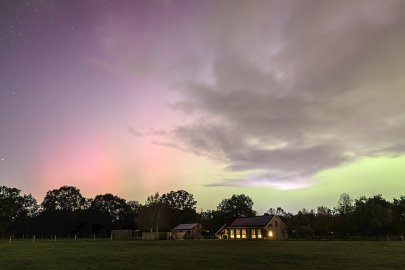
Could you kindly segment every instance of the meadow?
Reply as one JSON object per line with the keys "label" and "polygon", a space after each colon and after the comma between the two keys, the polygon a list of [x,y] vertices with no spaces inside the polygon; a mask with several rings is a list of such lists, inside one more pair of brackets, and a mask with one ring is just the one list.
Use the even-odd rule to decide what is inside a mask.
{"label": "meadow", "polygon": [[22,239],[9,242],[5,240],[0,241],[0,270],[17,269],[98,269],[223,269],[356,269],[405,269],[405,243],[401,241],[392,242],[382,241],[369,242],[343,241],[273,241],[241,241],[207,240],[181,241],[113,241],[102,239],[73,240],[69,239],[55,241],[37,239],[35,243],[31,241]]}

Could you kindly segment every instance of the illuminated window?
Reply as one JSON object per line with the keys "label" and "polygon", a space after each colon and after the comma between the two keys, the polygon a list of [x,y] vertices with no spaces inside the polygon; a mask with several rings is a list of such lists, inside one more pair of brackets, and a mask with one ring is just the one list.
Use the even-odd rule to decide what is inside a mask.
{"label": "illuminated window", "polygon": [[246,229],[242,229],[242,237],[243,239],[246,238],[246,232],[247,230]]}
{"label": "illuminated window", "polygon": [[251,238],[254,239],[256,238],[256,229],[252,229],[251,232]]}
{"label": "illuminated window", "polygon": [[232,238],[233,240],[234,236],[234,230],[232,229],[229,230],[230,234],[230,238]]}
{"label": "illuminated window", "polygon": [[241,238],[240,232],[241,230],[240,229],[236,229],[236,238]]}
{"label": "illuminated window", "polygon": [[257,232],[257,238],[262,238],[261,229],[258,229]]}
{"label": "illuminated window", "polygon": [[273,232],[270,230],[268,233],[269,237],[273,237]]}

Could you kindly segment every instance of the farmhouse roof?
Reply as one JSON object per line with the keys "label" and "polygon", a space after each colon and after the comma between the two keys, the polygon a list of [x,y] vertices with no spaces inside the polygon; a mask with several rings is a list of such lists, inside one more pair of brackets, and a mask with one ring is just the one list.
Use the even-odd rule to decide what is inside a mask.
{"label": "farmhouse roof", "polygon": [[228,225],[229,228],[234,227],[265,227],[270,221],[274,216],[275,215],[263,215],[265,216],[261,216],[242,218],[238,218],[233,221],[229,227]]}
{"label": "farmhouse roof", "polygon": [[192,223],[190,224],[181,224],[177,225],[174,229],[173,227],[173,230],[190,230],[194,228],[194,227],[198,225],[198,223]]}

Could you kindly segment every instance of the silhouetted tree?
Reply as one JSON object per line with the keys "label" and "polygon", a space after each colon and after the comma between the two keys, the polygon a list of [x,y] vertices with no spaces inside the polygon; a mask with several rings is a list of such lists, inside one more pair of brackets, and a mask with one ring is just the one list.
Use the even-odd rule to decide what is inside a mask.
{"label": "silhouetted tree", "polygon": [[355,208],[354,215],[357,227],[359,233],[369,235],[379,235],[388,233],[390,228],[392,224],[392,213],[391,204],[387,201],[380,194],[370,198],[367,198],[363,196],[355,200]]}
{"label": "silhouetted tree", "polygon": [[23,206],[23,198],[20,194],[20,190],[16,188],[11,188],[4,186],[0,186],[0,234],[3,234],[7,232],[12,229],[12,225],[14,221],[18,216]]}
{"label": "silhouetted tree", "polygon": [[393,231],[396,233],[403,235],[405,232],[405,196],[402,196],[398,199],[394,198],[393,203],[393,211],[392,215],[393,219]]}
{"label": "silhouetted tree", "polygon": [[198,221],[198,216],[196,212],[196,206],[197,202],[194,199],[193,195],[183,190],[177,191],[170,191],[169,193],[163,194],[161,198],[161,202],[166,205],[169,209],[169,226],[172,227],[182,223],[192,223]]}
{"label": "silhouetted tree", "polygon": [[[208,210],[197,215],[196,208],[196,202],[193,195],[183,190],[169,192],[160,196],[158,192],[147,197],[145,205],[141,205],[135,201],[129,201],[109,193],[91,198],[84,198],[77,187],[65,186],[47,192],[40,209],[35,198],[30,194],[22,196],[20,189],[0,186],[0,234],[29,235],[33,234],[47,236],[54,235],[65,236],[75,234],[86,236],[93,234],[108,236],[112,228],[134,228],[138,227],[146,231],[168,231],[179,223],[199,222],[203,224],[204,228],[213,232],[238,217],[247,217],[256,215],[251,197],[244,195],[235,195],[220,202],[215,210]],[[393,234],[405,234],[405,195],[390,202],[379,195],[367,198],[363,196],[354,200],[346,193],[342,193],[333,211],[325,206],[317,206],[317,211],[304,208],[294,215],[286,212],[280,207],[270,209],[264,214],[274,214],[280,216],[288,226],[290,235],[295,237],[330,236],[334,231],[336,236],[375,236]]]}
{"label": "silhouetted tree", "polygon": [[350,196],[350,195],[346,193],[342,193],[339,198],[337,208],[336,206],[335,211],[337,214],[335,221],[336,226],[337,230],[342,236],[346,236],[354,233],[354,218],[353,213],[354,209],[353,200]]}
{"label": "silhouetted tree", "polygon": [[139,206],[138,202],[132,201],[131,204],[127,203],[125,199],[119,197],[109,193],[102,195],[98,195],[92,200],[91,209],[95,211],[98,211],[108,216],[112,223],[114,228],[133,228],[134,226],[133,220],[137,213]]}
{"label": "silhouetted tree", "polygon": [[324,235],[322,236],[329,235],[333,230],[333,219],[332,210],[325,206],[320,206],[318,207],[317,208],[317,212],[315,216],[315,218],[313,222],[313,228],[316,235]]}
{"label": "silhouetted tree", "polygon": [[170,210],[167,204],[163,203],[159,194],[160,193],[155,193],[155,194],[148,196],[146,200],[145,205],[142,205],[139,209],[139,213],[135,220],[135,224],[140,228],[145,231],[166,231],[170,230],[169,218],[169,214]]}
{"label": "silhouetted tree", "polygon": [[167,204],[169,208],[176,210],[182,211],[183,210],[193,209],[195,210],[197,202],[194,199],[193,195],[183,190],[179,190],[177,191],[171,191],[168,193],[162,195],[161,200],[163,203]]}
{"label": "silhouetted tree", "polygon": [[266,214],[272,215],[276,215],[282,217],[287,215],[287,214],[284,210],[283,208],[279,207],[275,208],[277,209],[273,208],[268,208],[270,209],[266,211]]}
{"label": "silhouetted tree", "polygon": [[338,203],[338,205],[336,209],[337,211],[340,215],[344,215],[352,212],[353,210],[353,200],[350,196],[350,195],[346,193],[342,193],[339,198]]}
{"label": "silhouetted tree", "polygon": [[81,194],[79,189],[75,187],[71,186],[63,186],[58,189],[55,189],[51,191],[48,191],[42,203],[42,207],[44,211],[62,210],[63,211],[73,211],[77,210],[82,209],[86,206],[86,200]]}
{"label": "silhouetted tree", "polygon": [[237,195],[233,194],[230,198],[222,200],[217,207],[217,210],[225,223],[229,222],[238,217],[244,217],[255,216],[256,212],[252,209],[253,205],[252,199],[248,196],[243,194]]}

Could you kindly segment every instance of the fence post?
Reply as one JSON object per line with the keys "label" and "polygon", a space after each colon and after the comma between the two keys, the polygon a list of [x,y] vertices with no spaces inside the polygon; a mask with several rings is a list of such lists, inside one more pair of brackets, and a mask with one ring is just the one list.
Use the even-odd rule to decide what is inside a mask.
{"label": "fence post", "polygon": [[75,235],[75,242],[77,239],[77,235]]}
{"label": "fence post", "polygon": [[11,243],[12,238],[10,234],[9,243]]}

